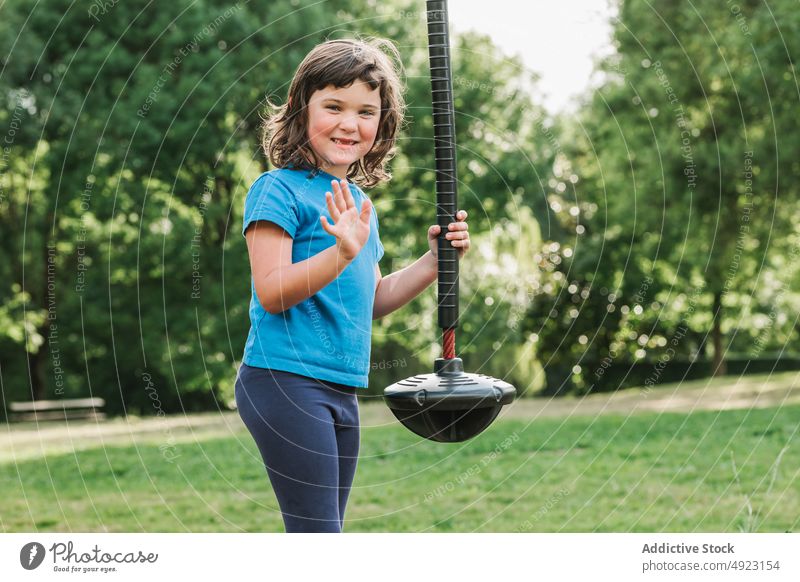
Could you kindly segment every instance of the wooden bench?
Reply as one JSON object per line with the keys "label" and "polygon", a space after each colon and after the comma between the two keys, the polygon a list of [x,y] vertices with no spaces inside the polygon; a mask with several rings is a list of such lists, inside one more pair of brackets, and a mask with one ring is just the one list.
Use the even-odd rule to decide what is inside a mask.
{"label": "wooden bench", "polygon": [[8,421],[43,421],[58,420],[91,419],[101,420],[105,418],[105,414],[101,410],[105,404],[104,398],[89,398],[50,400],[42,400],[27,402],[11,402],[8,409]]}

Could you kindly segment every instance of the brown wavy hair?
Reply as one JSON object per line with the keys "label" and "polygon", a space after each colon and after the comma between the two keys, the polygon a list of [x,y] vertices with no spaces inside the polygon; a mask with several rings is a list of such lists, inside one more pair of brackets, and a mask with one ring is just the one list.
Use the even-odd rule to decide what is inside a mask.
{"label": "brown wavy hair", "polygon": [[320,162],[310,146],[307,134],[309,101],[314,92],[331,85],[337,88],[347,87],[358,79],[365,82],[373,89],[380,89],[381,115],[374,145],[366,155],[348,168],[347,178],[362,187],[370,187],[392,178],[385,165],[395,154],[396,136],[404,121],[405,103],[402,94],[404,87],[400,79],[403,68],[398,50],[391,41],[378,38],[329,40],[313,48],[299,66],[291,82],[286,104],[277,107],[267,100],[268,115],[264,119],[261,144],[265,154],[275,167],[282,168],[289,165],[310,170],[320,170]]}

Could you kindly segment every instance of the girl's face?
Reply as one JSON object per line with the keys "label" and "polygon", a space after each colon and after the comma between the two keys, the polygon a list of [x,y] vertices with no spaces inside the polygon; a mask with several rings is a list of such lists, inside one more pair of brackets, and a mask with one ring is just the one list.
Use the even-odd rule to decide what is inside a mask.
{"label": "girl's face", "polygon": [[321,161],[323,170],[341,179],[345,179],[348,168],[368,153],[374,145],[380,121],[380,89],[371,89],[365,81],[357,80],[348,87],[339,89],[330,84],[323,89],[315,91],[310,98],[308,106],[308,138],[311,148]]}

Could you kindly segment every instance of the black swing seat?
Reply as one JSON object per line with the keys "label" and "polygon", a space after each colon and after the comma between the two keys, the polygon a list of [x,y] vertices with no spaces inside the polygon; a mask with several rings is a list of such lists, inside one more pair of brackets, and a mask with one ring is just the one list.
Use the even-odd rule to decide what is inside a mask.
{"label": "black swing seat", "polygon": [[516,395],[516,389],[505,381],[482,374],[464,373],[461,358],[435,360],[434,373],[414,376],[391,385],[384,390],[385,401],[397,419],[411,431],[427,439],[439,442],[462,442],[477,435],[488,427],[498,415],[503,406],[512,402]]}

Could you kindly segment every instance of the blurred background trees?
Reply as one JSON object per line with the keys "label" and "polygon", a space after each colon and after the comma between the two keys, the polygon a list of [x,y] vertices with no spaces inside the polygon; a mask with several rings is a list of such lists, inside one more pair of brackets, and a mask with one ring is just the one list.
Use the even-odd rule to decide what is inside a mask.
{"label": "blurred background trees", "polygon": [[[599,65],[604,81],[586,100],[577,117],[565,120],[565,142],[570,144],[556,170],[561,180],[547,196],[572,235],[545,241],[538,256],[546,281],[527,321],[542,328],[540,356],[556,364],[550,367],[549,390],[576,388],[587,391],[715,374],[739,373],[789,364],[786,351],[796,353],[798,300],[796,254],[798,182],[797,143],[797,84],[792,55],[798,55],[798,18],[789,2],[753,2],[721,7],[714,3],[654,5],[625,1],[614,30],[615,53]],[[775,40],[777,20],[784,38]],[[777,351],[785,361],[777,364]]]}
{"label": "blurred background trees", "polygon": [[[384,274],[405,266],[427,250],[425,230],[435,220],[430,95],[423,3],[403,0],[199,2],[50,3],[45,12],[31,0],[12,0],[0,8],[0,128],[4,136],[0,181],[0,239],[6,260],[0,262],[0,378],[5,401],[62,396],[103,395],[110,413],[154,414],[151,383],[165,412],[230,407],[234,380],[248,328],[249,266],[240,227],[244,197],[255,176],[270,168],[259,149],[259,127],[267,98],[282,103],[294,70],[308,50],[325,39],[357,34],[383,36],[396,41],[406,67],[408,118],[392,168],[394,179],[370,192],[380,217]],[[701,375],[796,365],[798,296],[798,87],[794,65],[800,37],[800,17],[790,0],[739,2],[735,9],[709,2],[658,6],[626,1],[615,24],[615,53],[597,66],[602,80],[573,115],[552,118],[541,105],[534,75],[495,49],[489,38],[472,33],[452,36],[461,207],[469,211],[473,248],[463,266],[459,351],[471,369],[506,378],[528,394],[604,390]],[[415,371],[427,372],[439,352],[433,287],[413,303],[375,324],[371,392]]]}

